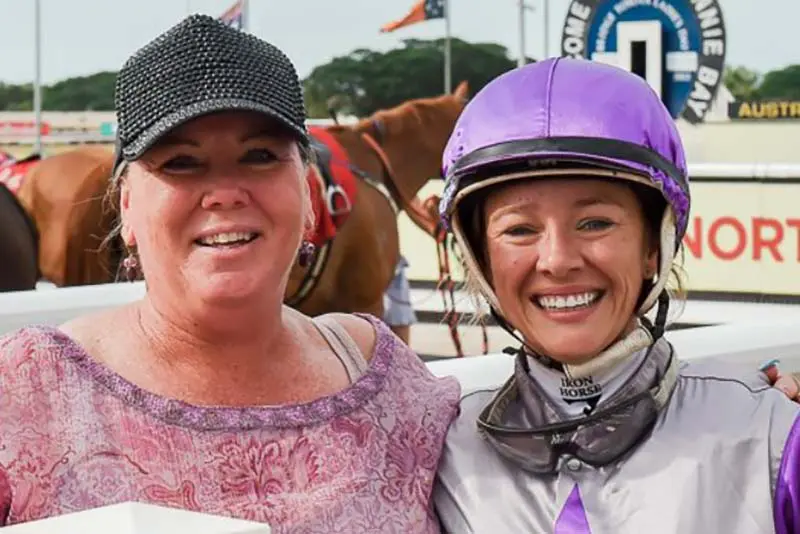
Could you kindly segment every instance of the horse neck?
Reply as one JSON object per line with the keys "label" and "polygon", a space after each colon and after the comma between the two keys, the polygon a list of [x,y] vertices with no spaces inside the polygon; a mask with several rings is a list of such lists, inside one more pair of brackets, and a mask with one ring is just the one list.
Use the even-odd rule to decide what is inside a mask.
{"label": "horse neck", "polygon": [[[386,133],[378,136],[395,174],[395,184],[405,198],[413,198],[420,190],[430,179],[440,177],[441,156],[449,131],[447,127],[421,117],[416,109],[408,109],[401,112],[374,117],[384,123],[383,128]],[[376,123],[370,121],[374,132]]]}

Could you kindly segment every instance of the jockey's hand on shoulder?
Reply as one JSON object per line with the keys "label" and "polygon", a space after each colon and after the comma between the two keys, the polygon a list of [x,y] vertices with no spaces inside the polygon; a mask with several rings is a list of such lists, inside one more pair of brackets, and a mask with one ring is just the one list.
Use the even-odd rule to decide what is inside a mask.
{"label": "jockey's hand on shoulder", "polygon": [[779,361],[774,359],[767,362],[760,367],[760,371],[764,372],[771,385],[784,393],[789,398],[795,402],[800,402],[800,378],[794,374],[782,374],[779,369],[778,365]]}

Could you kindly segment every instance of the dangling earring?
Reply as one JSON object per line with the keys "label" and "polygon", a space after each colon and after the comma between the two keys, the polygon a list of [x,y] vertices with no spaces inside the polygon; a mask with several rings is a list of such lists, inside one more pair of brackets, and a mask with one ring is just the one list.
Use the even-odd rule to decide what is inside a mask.
{"label": "dangling earring", "polygon": [[133,281],[136,279],[137,271],[139,264],[138,260],[135,255],[131,251],[124,259],[122,263],[125,273],[125,278],[129,281]]}
{"label": "dangling earring", "polygon": [[308,267],[315,252],[315,245],[307,240],[303,240],[301,244],[300,249],[298,255],[298,263],[302,268]]}

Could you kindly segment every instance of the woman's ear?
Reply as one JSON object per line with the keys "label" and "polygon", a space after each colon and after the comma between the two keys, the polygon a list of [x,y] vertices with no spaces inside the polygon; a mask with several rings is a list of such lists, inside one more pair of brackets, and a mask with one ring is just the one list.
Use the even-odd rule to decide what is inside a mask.
{"label": "woman's ear", "polygon": [[128,181],[122,177],[120,180],[120,200],[119,204],[121,225],[121,237],[128,248],[136,246],[136,238],[130,223],[130,206],[131,202],[130,187]]}
{"label": "woman's ear", "polygon": [[660,253],[660,238],[658,228],[646,228],[644,244],[645,252],[644,265],[643,270],[645,279],[651,280],[658,274]]}
{"label": "woman's ear", "polygon": [[304,208],[305,212],[304,223],[304,235],[309,235],[313,233],[315,229],[316,220],[311,197],[311,191],[309,183],[309,180],[316,179],[315,172],[317,172],[313,163],[308,163],[304,165],[305,171],[303,175],[302,183],[304,199]]}
{"label": "woman's ear", "polygon": [[649,252],[645,260],[644,271],[644,278],[648,280],[652,280],[658,272],[659,258],[659,252],[657,247],[653,247]]}

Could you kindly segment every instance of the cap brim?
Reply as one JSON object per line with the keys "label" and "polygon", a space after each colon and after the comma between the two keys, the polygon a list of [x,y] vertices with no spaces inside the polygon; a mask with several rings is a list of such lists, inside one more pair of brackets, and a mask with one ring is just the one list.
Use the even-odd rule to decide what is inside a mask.
{"label": "cap brim", "polygon": [[134,161],[138,159],[162,137],[177,127],[199,117],[214,113],[228,111],[250,111],[260,113],[274,120],[283,126],[301,142],[306,145],[309,143],[309,134],[304,128],[299,127],[290,120],[270,107],[249,100],[225,98],[199,102],[185,107],[164,117],[149,127],[135,139],[124,146],[121,151],[121,157],[128,161]]}
{"label": "cap brim", "polygon": [[450,212],[454,210],[456,205],[467,196],[479,190],[501,183],[507,183],[521,180],[538,178],[543,179],[549,179],[561,177],[582,178],[597,178],[616,179],[640,184],[658,190],[650,178],[643,174],[633,172],[601,168],[566,167],[558,169],[541,169],[503,174],[477,182],[467,186],[456,194],[450,206]]}

